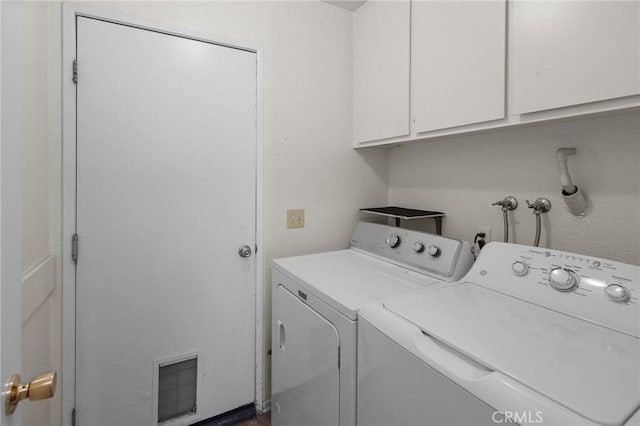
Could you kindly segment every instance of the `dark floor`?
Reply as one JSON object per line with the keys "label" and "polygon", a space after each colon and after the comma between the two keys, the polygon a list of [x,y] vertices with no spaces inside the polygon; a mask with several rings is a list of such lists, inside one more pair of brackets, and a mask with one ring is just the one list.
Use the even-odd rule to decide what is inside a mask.
{"label": "dark floor", "polygon": [[271,424],[271,414],[270,412],[266,412],[251,419],[237,424],[237,426],[270,426]]}

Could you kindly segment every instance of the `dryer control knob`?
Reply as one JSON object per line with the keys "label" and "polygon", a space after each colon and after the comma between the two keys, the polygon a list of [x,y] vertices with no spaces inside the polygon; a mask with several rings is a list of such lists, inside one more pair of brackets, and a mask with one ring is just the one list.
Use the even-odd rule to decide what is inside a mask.
{"label": "dryer control knob", "polygon": [[554,268],[549,274],[549,282],[552,287],[557,290],[563,292],[568,292],[573,291],[576,287],[578,283],[577,277],[573,271],[567,269],[561,268]]}
{"label": "dryer control knob", "polygon": [[628,289],[623,286],[619,284],[609,284],[605,290],[607,294],[613,301],[622,303],[626,302],[630,300],[630,293]]}
{"label": "dryer control knob", "polygon": [[425,249],[425,247],[423,243],[419,242],[415,242],[413,246],[413,250],[417,253],[422,253]]}
{"label": "dryer control knob", "polygon": [[386,243],[387,245],[392,248],[395,248],[399,246],[401,241],[399,236],[396,234],[392,234],[387,238]]}
{"label": "dryer control knob", "polygon": [[519,261],[514,261],[512,265],[512,269],[516,276],[526,276],[529,271],[529,267],[525,262]]}
{"label": "dryer control knob", "polygon": [[439,247],[435,245],[430,245],[428,248],[427,252],[430,256],[434,257],[438,257],[441,253],[441,251]]}

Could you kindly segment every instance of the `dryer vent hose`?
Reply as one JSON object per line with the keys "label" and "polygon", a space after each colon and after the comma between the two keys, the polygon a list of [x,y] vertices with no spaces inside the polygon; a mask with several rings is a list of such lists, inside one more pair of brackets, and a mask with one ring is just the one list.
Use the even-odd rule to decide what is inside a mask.
{"label": "dryer vent hose", "polygon": [[576,154],[576,148],[559,148],[556,152],[556,160],[558,164],[560,172],[560,179],[563,189],[562,193],[567,196],[574,195],[577,191],[577,187],[573,183],[570,175],[568,169],[567,160],[567,156]]}
{"label": "dryer vent hose", "polygon": [[575,216],[583,217],[586,213],[586,200],[584,195],[577,186],[573,183],[568,170],[567,160],[567,156],[576,154],[577,150],[573,148],[559,148],[556,152],[556,160],[558,164],[560,172],[560,180],[563,188],[561,194],[569,212]]}

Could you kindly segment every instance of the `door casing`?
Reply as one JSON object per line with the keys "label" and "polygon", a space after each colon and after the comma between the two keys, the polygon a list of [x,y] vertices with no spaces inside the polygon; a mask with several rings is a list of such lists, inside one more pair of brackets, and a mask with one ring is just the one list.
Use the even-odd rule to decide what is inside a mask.
{"label": "door casing", "polygon": [[256,272],[255,307],[256,313],[255,336],[255,400],[256,408],[260,413],[263,409],[264,360],[265,348],[263,326],[264,294],[263,187],[263,142],[262,131],[263,67],[262,48],[248,43],[195,30],[182,28],[167,24],[147,21],[136,17],[132,17],[82,5],[65,3],[62,12],[62,194],[62,280],[63,295],[62,300],[62,357],[63,425],[71,425],[73,410],[75,406],[75,320],[76,313],[75,268],[72,259],[72,237],[75,232],[76,215],[75,206],[76,169],[76,87],[73,81],[73,62],[76,50],[76,16],[82,16],[193,39],[225,46],[239,48],[255,52],[257,57],[257,84],[256,185]]}

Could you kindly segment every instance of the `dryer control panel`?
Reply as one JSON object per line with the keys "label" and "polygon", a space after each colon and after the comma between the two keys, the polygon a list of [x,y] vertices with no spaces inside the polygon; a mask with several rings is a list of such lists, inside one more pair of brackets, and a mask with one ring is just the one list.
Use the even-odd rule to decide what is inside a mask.
{"label": "dryer control panel", "polygon": [[549,249],[505,243],[491,242],[484,247],[477,261],[463,280],[569,315],[583,319],[640,338],[640,267],[604,259]]}
{"label": "dryer control panel", "polygon": [[466,242],[447,238],[437,235],[374,223],[366,222],[360,222],[353,233],[351,241],[351,248],[366,252],[379,258],[448,281],[457,281],[468,271],[473,261],[470,245]]}

